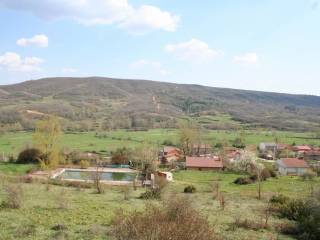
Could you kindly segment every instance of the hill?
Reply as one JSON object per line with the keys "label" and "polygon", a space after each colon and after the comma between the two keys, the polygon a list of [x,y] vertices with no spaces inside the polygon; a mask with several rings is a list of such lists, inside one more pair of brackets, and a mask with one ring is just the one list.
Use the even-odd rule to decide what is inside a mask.
{"label": "hill", "polygon": [[20,128],[29,129],[34,127],[35,120],[47,114],[54,114],[60,117],[66,129],[75,130],[122,128],[139,128],[174,127],[178,119],[192,117],[207,129],[224,129],[244,127],[249,128],[254,128],[258,127],[300,131],[309,130],[317,130],[320,126],[320,97],[316,96],[286,94],[210,87],[197,85],[177,84],[153,81],[116,79],[99,77],[77,78],[63,78],[49,78],[34,80],[12,85],[0,86],[0,121],[3,126],[9,128]]}

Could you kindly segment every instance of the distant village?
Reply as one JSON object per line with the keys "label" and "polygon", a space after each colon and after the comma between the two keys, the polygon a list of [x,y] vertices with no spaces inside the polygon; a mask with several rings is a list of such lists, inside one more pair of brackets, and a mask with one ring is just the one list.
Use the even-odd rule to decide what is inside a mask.
{"label": "distant village", "polygon": [[[269,162],[275,164],[276,169],[280,175],[302,175],[312,168],[320,168],[320,147],[315,147],[307,145],[299,145],[279,144],[271,142],[262,142],[257,146],[258,157],[257,159],[265,162]],[[246,150],[230,147],[225,149],[223,153],[215,153],[211,146],[208,144],[193,144],[191,154],[185,157],[185,162],[180,163],[186,170],[219,170],[217,171],[223,170],[229,165],[241,160]],[[183,153],[178,147],[172,146],[164,146],[159,155],[159,162],[164,165],[169,166],[173,166],[183,159]]]}

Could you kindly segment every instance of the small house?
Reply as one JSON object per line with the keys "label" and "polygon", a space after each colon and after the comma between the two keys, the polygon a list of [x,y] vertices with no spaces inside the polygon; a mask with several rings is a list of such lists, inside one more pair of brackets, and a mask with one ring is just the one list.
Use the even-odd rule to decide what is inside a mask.
{"label": "small house", "polygon": [[223,163],[219,156],[204,156],[200,157],[188,156],[186,158],[186,168],[189,170],[222,170],[223,168]]}
{"label": "small house", "polygon": [[296,158],[285,158],[277,160],[277,166],[278,170],[281,175],[298,175],[298,176],[302,175],[309,169],[309,165],[304,160]]}
{"label": "small house", "polygon": [[277,144],[275,143],[269,142],[271,143],[265,143],[263,142],[259,144],[259,151],[263,153],[270,152],[268,151],[272,152],[276,152],[277,148]]}
{"label": "small house", "polygon": [[293,151],[299,153],[303,153],[308,152],[312,150],[310,146],[306,145],[297,145],[293,147]]}
{"label": "small house", "polygon": [[171,182],[173,181],[173,174],[170,172],[162,172],[158,171],[157,174],[158,176],[164,178],[166,181]]}
{"label": "small house", "polygon": [[166,164],[171,163],[177,161],[181,158],[181,153],[180,149],[177,148],[173,146],[164,146],[163,150],[159,152],[159,159],[161,163]]}

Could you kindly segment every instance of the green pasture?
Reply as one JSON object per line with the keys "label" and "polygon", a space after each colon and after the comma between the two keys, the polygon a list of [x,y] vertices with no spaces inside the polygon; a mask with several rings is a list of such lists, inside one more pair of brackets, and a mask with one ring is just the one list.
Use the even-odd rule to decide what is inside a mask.
{"label": "green pasture", "polygon": [[[129,200],[124,200],[124,193],[121,187],[106,187],[105,194],[96,194],[94,189],[83,189],[37,183],[9,183],[4,179],[0,180],[0,202],[5,198],[4,189],[8,184],[20,185],[23,190],[22,205],[21,209],[0,209],[0,240],[22,239],[111,239],[109,231],[113,216],[121,209],[128,211],[143,211],[145,205],[151,202],[159,204],[158,200],[147,201],[137,198],[145,190],[141,188],[136,191],[130,188]],[[279,191],[291,197],[304,197],[308,195],[310,182],[304,181],[297,177],[283,177],[276,179],[270,179],[262,184],[263,196],[262,200],[257,200],[256,184],[239,186],[232,183],[240,174],[206,171],[181,171],[174,174],[174,182],[169,184],[164,190],[163,199],[171,198],[180,195],[190,198],[196,208],[204,215],[208,217],[217,234],[227,240],[258,239],[264,240],[275,239],[293,239],[288,236],[277,234],[275,228],[286,221],[275,216],[270,217],[268,229],[256,231],[239,228],[233,229],[231,227],[237,216],[255,221],[260,221],[269,198]],[[225,210],[222,210],[217,200],[213,198],[213,192],[211,187],[213,182],[219,183],[220,191],[224,194],[226,202]],[[191,184],[196,187],[196,194],[183,194],[184,187]],[[52,228],[58,224],[63,225],[66,229],[57,231]],[[28,165],[16,165],[21,169],[28,169]],[[320,179],[313,180],[315,185],[320,185]],[[0,165],[0,171],[6,170],[5,165]]]}
{"label": "green pasture", "polygon": [[[174,144],[178,144],[178,130],[170,129],[154,129],[147,131],[132,131],[120,130],[109,132],[103,132],[67,133],[63,134],[61,142],[62,147],[74,150],[88,151],[107,152],[123,146],[129,147],[133,148],[141,144],[145,141],[161,146],[165,140],[169,140]],[[269,142],[275,140],[275,134],[280,142],[290,144],[294,143],[299,144],[309,144],[320,145],[320,139],[315,139],[313,133],[278,132],[274,133],[266,131],[243,131],[241,135],[246,143],[249,145],[257,145],[261,142]],[[0,154],[11,155],[9,154],[15,155],[24,148],[33,144],[32,136],[32,132],[18,132],[16,133],[8,133],[0,135]],[[217,143],[224,143],[231,144],[234,139],[240,136],[240,131],[212,130],[207,130],[202,133],[202,138],[204,142],[214,145]]]}

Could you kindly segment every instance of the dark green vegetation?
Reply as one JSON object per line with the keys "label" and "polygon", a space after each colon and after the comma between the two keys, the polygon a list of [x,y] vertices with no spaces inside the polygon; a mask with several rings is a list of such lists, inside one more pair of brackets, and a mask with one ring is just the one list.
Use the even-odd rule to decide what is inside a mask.
{"label": "dark green vegetation", "polygon": [[34,121],[46,114],[53,114],[58,116],[62,119],[64,129],[75,130],[88,130],[126,128],[136,129],[140,128],[166,128],[175,127],[178,119],[191,117],[207,129],[219,129],[263,127],[290,130],[314,130],[319,129],[320,115],[320,97],[303,95],[295,95],[217,88],[201,86],[138,80],[124,80],[94,77],[88,78],[51,78],[0,87],[0,120],[5,130],[33,129]]}
{"label": "dark green vegetation", "polygon": [[[6,190],[8,186],[17,185],[21,187],[22,195],[20,201],[21,205],[18,209],[4,208],[0,209],[0,239],[64,239],[102,239],[111,239],[112,223],[118,213],[120,207],[127,212],[144,211],[146,202],[157,205],[163,204],[158,200],[146,200],[139,198],[145,190],[140,188],[135,192],[132,187],[125,189],[118,187],[106,187],[104,194],[96,194],[95,189],[82,189],[78,187],[71,187],[57,186],[35,182],[31,183],[16,182],[2,177],[0,183],[0,202],[6,200]],[[285,196],[292,198],[304,197],[310,194],[309,182],[297,177],[291,177],[271,178],[263,183],[262,201],[257,199],[257,185],[253,184],[241,186],[231,183],[237,178],[243,175],[231,173],[188,171],[181,171],[174,174],[175,181],[167,185],[163,190],[162,196],[163,200],[185,196],[189,198],[193,207],[202,217],[207,217],[216,234],[225,239],[260,239],[264,240],[277,239],[294,239],[287,235],[279,234],[277,229],[289,221],[270,214],[267,228],[255,230],[234,226],[237,219],[258,222],[265,220],[265,210],[269,203],[269,198],[281,191]],[[219,192],[224,195],[224,210],[221,206],[212,187],[214,183],[219,185]],[[190,185],[194,186],[198,190],[192,194],[183,193],[184,188]],[[320,185],[319,177],[313,180],[314,186]],[[25,165],[17,165],[26,168],[30,167]],[[7,165],[0,165],[2,170]],[[6,169],[3,173],[8,172]]]}

